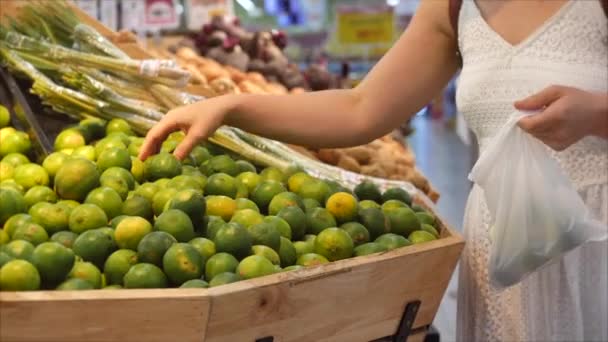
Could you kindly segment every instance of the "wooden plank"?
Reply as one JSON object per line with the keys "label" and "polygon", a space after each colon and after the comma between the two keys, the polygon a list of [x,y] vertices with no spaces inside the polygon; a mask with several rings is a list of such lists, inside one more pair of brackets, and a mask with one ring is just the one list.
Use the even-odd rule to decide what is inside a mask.
{"label": "wooden plank", "polygon": [[407,302],[419,299],[422,304],[413,328],[429,325],[433,320],[463,246],[461,238],[453,236],[424,244],[367,257],[351,259],[299,271],[267,277],[210,290],[211,310],[207,334],[207,341],[250,341],[267,336],[274,336],[276,341],[367,341],[382,337],[395,331]]}
{"label": "wooden plank", "polygon": [[63,292],[57,291],[25,292],[0,292],[0,342],[47,342],[51,341],[72,342],[112,342],[116,341],[149,342],[164,342],[168,341],[201,342],[204,338],[210,306],[209,298],[204,295],[205,290],[180,290],[106,290]]}

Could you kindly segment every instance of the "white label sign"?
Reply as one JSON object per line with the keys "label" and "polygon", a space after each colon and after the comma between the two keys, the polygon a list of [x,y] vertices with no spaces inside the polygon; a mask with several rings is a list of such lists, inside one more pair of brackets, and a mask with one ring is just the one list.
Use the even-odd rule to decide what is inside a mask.
{"label": "white label sign", "polygon": [[186,0],[187,8],[187,25],[190,30],[200,30],[203,25],[210,22],[213,16],[233,16],[234,14],[233,2],[229,0]]}

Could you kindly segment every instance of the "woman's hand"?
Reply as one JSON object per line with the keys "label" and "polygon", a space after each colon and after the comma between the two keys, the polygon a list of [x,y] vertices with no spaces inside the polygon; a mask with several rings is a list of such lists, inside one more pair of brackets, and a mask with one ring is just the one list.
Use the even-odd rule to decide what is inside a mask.
{"label": "woman's hand", "polygon": [[161,121],[150,130],[147,135],[144,143],[141,148],[139,159],[144,160],[156,153],[160,148],[160,146],[170,133],[180,130],[186,133],[186,136],[173,153],[178,159],[184,159],[196,145],[206,138],[222,125],[224,118],[230,107],[230,96],[224,96],[206,100],[190,105],[177,108],[168,112]]}
{"label": "woman's hand", "polygon": [[574,88],[559,86],[551,86],[534,95],[515,103],[515,107],[520,110],[531,111],[539,111],[539,113],[522,118],[518,123],[521,128],[537,138],[555,150],[562,151],[585,137],[593,135],[608,139],[608,94],[593,93]]}

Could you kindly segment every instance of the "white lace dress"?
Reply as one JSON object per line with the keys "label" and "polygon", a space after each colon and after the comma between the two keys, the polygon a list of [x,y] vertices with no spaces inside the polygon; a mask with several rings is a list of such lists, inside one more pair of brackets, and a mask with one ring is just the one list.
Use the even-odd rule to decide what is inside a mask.
{"label": "white lace dress", "polygon": [[[493,289],[488,282],[488,263],[490,247],[488,232],[491,219],[481,189],[474,187],[468,201],[464,224],[464,234],[467,242],[460,266],[457,336],[461,342],[486,341],[608,341],[608,262],[608,243],[591,243],[569,253],[553,264],[535,273],[519,284],[501,292]],[[550,85],[565,85],[591,91],[608,92],[608,24],[599,1],[587,0],[572,0],[521,44],[511,45],[488,26],[473,0],[465,0],[460,13],[459,26],[459,44],[463,59],[463,67],[457,91],[457,104],[480,143],[480,153],[513,112],[513,102],[537,92]],[[583,199],[594,215],[603,222],[608,222],[608,141],[590,137],[555,155],[574,183]]]}

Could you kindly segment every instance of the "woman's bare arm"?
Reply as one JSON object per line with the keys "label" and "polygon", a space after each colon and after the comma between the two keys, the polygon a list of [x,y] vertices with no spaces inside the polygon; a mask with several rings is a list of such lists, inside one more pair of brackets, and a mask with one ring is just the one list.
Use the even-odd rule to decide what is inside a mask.
{"label": "woman's bare arm", "polygon": [[187,137],[174,153],[182,159],[194,145],[209,135],[222,124],[234,126],[259,135],[290,143],[313,147],[337,147],[357,145],[368,142],[389,132],[417,112],[441,91],[457,69],[456,41],[449,23],[448,1],[426,0],[421,3],[409,27],[396,44],[381,60],[357,88],[349,90],[334,90],[294,95],[273,96],[267,95],[230,95],[211,99],[173,110],[155,127],[148,134],[140,156],[144,159],[158,150],[158,146],[170,132],[181,129],[187,131]]}

